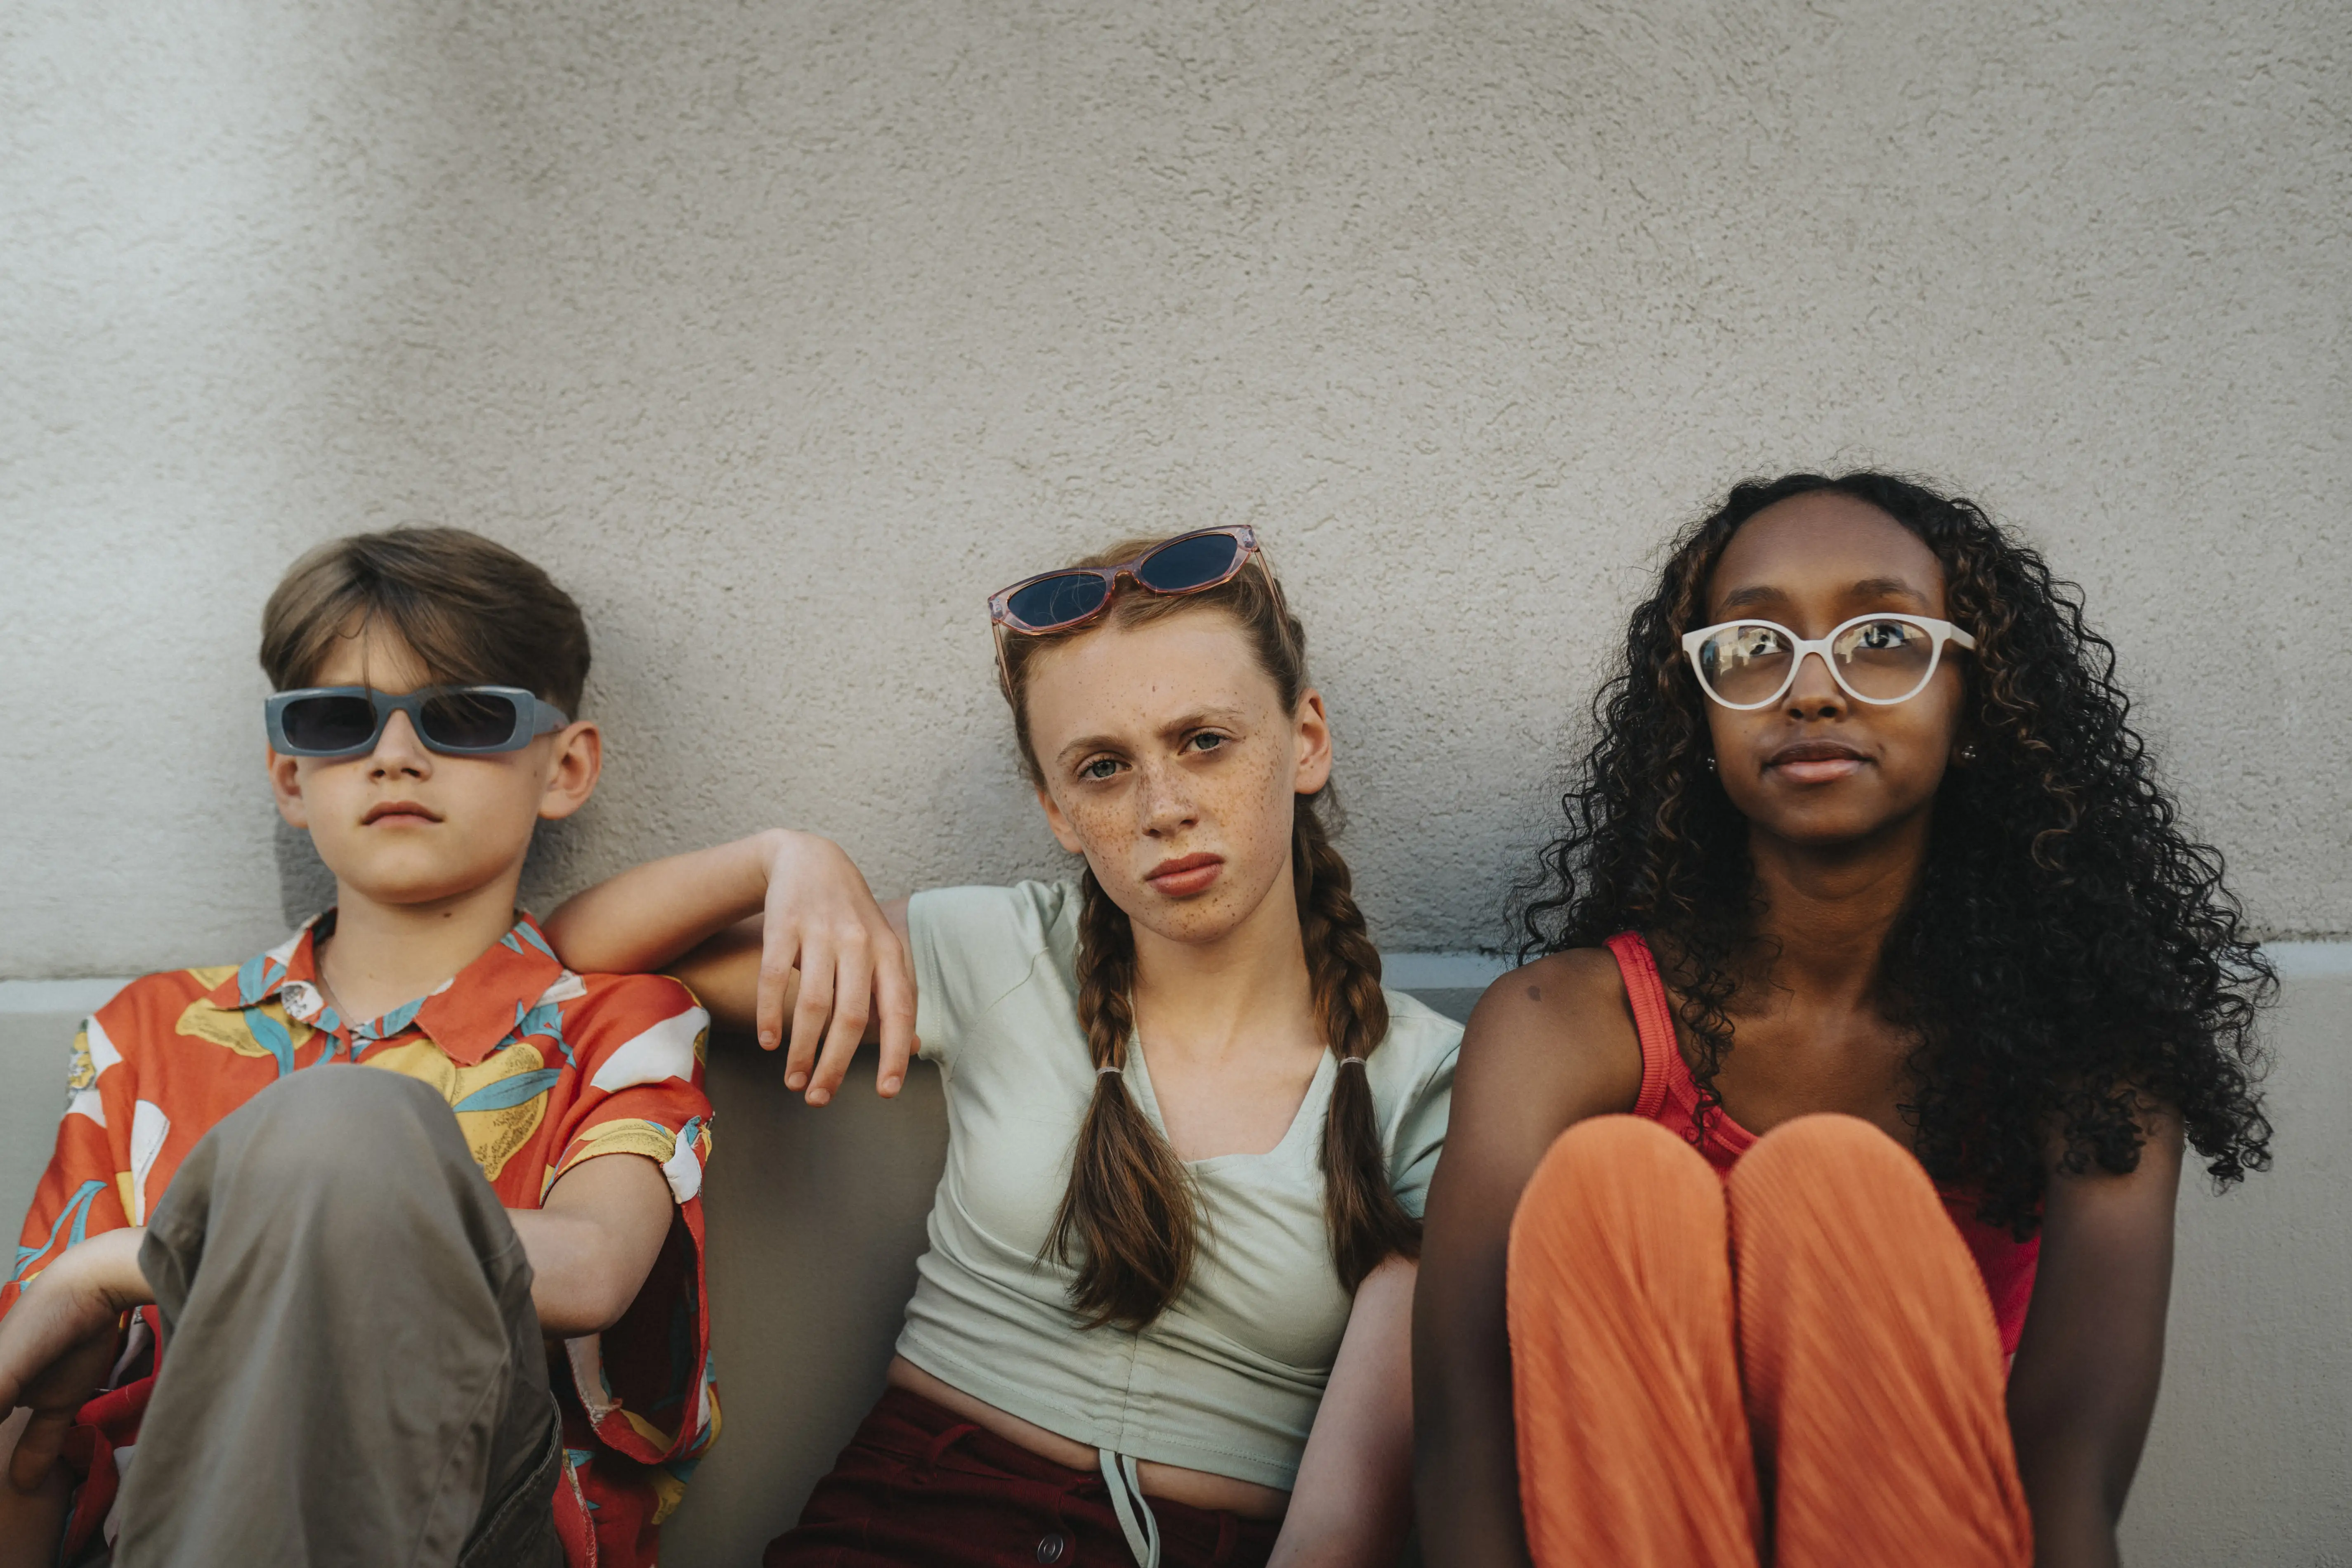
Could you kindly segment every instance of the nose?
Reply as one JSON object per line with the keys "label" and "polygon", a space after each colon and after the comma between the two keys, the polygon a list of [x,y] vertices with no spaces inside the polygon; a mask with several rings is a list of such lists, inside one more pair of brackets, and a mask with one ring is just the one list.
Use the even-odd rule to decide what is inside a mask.
{"label": "nose", "polygon": [[394,711],[370,758],[372,778],[429,777],[432,772],[431,752],[423,744],[405,712]]}
{"label": "nose", "polygon": [[1198,824],[1198,811],[1191,797],[1182,770],[1154,761],[1139,768],[1142,787],[1138,793],[1138,804],[1142,814],[1144,833],[1154,837],[1171,837]]}
{"label": "nose", "polygon": [[1801,660],[1784,702],[1790,716],[1799,719],[1830,719],[1843,716],[1848,710],[1848,696],[1835,680],[1824,656],[1810,651]]}

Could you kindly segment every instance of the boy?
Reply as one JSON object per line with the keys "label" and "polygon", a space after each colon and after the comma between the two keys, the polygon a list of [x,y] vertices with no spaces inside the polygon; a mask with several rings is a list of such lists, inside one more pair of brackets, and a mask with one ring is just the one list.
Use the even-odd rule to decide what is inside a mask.
{"label": "boy", "polygon": [[534,823],[576,812],[598,779],[601,735],[576,713],[590,655],[579,609],[537,566],[475,534],[435,528],[344,538],[301,559],[265,610],[269,779],[285,819],[307,830],[337,882],[337,907],[244,965],[145,976],[97,1013],[76,1042],[68,1106],[0,1301],[0,1414],[22,1405],[0,1430],[0,1561],[227,1563],[650,1563],[661,1520],[718,1424],[708,1370],[699,1185],[710,1132],[700,1066],[707,1016],[674,980],[569,973],[513,901]]}

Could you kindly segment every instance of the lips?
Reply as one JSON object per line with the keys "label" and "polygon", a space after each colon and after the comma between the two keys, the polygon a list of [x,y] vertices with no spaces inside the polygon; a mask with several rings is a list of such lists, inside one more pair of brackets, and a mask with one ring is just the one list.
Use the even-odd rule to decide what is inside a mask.
{"label": "lips", "polygon": [[1223,861],[1222,857],[1206,853],[1196,853],[1165,860],[1147,875],[1146,880],[1157,891],[1166,896],[1180,898],[1194,895],[1208,889],[1221,874]]}
{"label": "lips", "polygon": [[371,825],[388,819],[414,822],[437,823],[442,820],[440,816],[417,803],[403,801],[378,803],[368,810],[362,817],[362,825]]}
{"label": "lips", "polygon": [[1862,752],[1843,742],[1818,739],[1793,742],[1776,751],[1766,761],[1765,767],[1795,783],[1823,784],[1853,775],[1869,761]]}

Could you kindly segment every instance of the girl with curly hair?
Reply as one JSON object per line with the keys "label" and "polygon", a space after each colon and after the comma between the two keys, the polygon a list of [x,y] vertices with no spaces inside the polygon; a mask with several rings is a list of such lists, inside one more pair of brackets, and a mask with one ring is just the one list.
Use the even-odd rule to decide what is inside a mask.
{"label": "girl with curly hair", "polygon": [[1486,993],[1464,1039],[1451,1139],[1433,1184],[1414,1334],[1419,1505],[1431,1564],[1539,1565],[2105,1564],[2156,1400],[2184,1142],[2221,1184],[2268,1163],[2252,1025],[2274,980],[2222,884],[2219,854],[2186,836],[2128,718],[2111,649],[2039,556],[1969,502],[1880,473],[1747,483],[1676,542],[1593,710],[1597,731],[1524,911],[1528,963]]}
{"label": "girl with curly hair", "polygon": [[991,605],[1020,756],[1055,838],[1084,862],[1076,879],[930,890],[879,908],[856,868],[828,842],[781,831],[638,868],[572,900],[546,927],[567,961],[633,969],[673,963],[718,1019],[752,1026],[772,1049],[793,1017],[785,1082],[823,1104],[840,1085],[862,1034],[881,1043],[880,1088],[896,1092],[913,1041],[941,1071],[949,1120],[948,1156],[886,1394],[765,1562],[772,1568],[1135,1563],[1140,1568],[1393,1563],[1410,1515],[1409,1328],[1422,1194],[1443,1143],[1458,1026],[1381,984],[1381,963],[1324,820],[1333,748],[1323,699],[1308,682],[1304,632],[1246,526],[1129,543],[1009,587]]}

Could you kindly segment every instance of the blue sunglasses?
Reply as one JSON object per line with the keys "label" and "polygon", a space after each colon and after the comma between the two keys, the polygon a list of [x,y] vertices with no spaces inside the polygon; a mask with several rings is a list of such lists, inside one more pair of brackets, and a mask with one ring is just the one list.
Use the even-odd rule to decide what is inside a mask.
{"label": "blue sunglasses", "polygon": [[394,712],[404,712],[423,745],[438,754],[479,755],[514,752],[570,722],[565,713],[523,689],[500,686],[430,687],[397,696],[361,686],[298,689],[276,693],[265,700],[265,720],[270,745],[281,754],[316,758],[345,758],[372,752]]}

